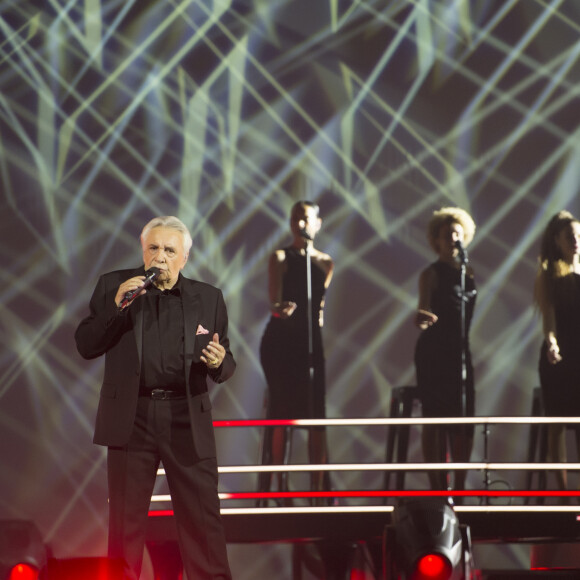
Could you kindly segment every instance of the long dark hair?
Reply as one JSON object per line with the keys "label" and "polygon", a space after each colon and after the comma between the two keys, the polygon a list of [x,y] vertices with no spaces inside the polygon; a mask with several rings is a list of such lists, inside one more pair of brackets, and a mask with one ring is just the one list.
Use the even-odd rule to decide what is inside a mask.
{"label": "long dark hair", "polygon": [[575,223],[580,223],[569,211],[561,210],[551,218],[543,233],[540,245],[539,266],[534,291],[534,301],[540,310],[544,312],[557,301],[573,299],[573,288],[571,283],[556,283],[565,280],[573,281],[566,276],[572,272],[571,267],[563,261],[563,256],[556,242],[556,238],[563,229]]}
{"label": "long dark hair", "polygon": [[578,223],[578,221],[569,211],[563,210],[553,216],[547,225],[541,240],[539,257],[541,265],[546,262],[553,265],[558,260],[562,260],[562,255],[555,241],[556,238],[563,229],[573,223]]}

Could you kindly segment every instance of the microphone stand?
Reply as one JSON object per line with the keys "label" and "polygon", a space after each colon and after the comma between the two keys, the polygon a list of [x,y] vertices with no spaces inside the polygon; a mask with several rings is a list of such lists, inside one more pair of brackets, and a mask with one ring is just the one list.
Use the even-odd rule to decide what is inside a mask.
{"label": "microphone stand", "polygon": [[307,241],[305,249],[306,261],[306,279],[307,301],[308,352],[309,374],[310,387],[313,388],[314,370],[313,336],[312,298],[312,280],[311,257],[311,245],[312,240],[305,232],[303,236]]}
{"label": "microphone stand", "polygon": [[[306,242],[305,248],[306,264],[306,282],[307,304],[307,328],[308,350],[309,380],[310,392],[313,393],[314,387],[314,355],[313,334],[312,297],[312,275],[311,254],[313,243],[313,238],[307,233],[305,229],[301,229],[301,236]],[[326,478],[328,472],[324,472],[323,477],[325,477],[324,486],[330,488],[329,483]],[[313,434],[309,431],[309,437],[312,438]],[[313,504],[316,505],[316,500],[313,500]],[[311,476],[314,481],[314,473]],[[313,445],[311,440],[309,446]]]}
{"label": "microphone stand", "polygon": [[[466,268],[468,261],[467,252],[461,243],[457,243],[457,247],[459,251],[460,267],[460,312],[461,334],[461,410],[463,418],[467,416],[467,340],[466,317],[466,304],[468,300],[466,289]],[[484,440],[484,461],[487,462],[488,438],[489,431],[486,424],[483,428]],[[489,469],[484,469],[484,483],[485,489],[489,489]],[[468,428],[463,424],[463,444],[466,441],[465,432]]]}
{"label": "microphone stand", "polygon": [[464,249],[460,249],[459,253],[460,261],[460,313],[461,335],[461,406],[462,416],[466,417],[467,406],[466,393],[467,371],[466,348],[467,335],[466,330],[466,265],[468,261],[467,255]]}
{"label": "microphone stand", "polygon": [[[460,268],[460,313],[461,335],[461,414],[465,418],[467,410],[467,375],[466,342],[467,338],[466,327],[466,267],[468,259],[465,250],[461,243],[459,246]],[[462,451],[464,451],[463,447],[466,445],[466,432],[467,428],[463,424],[461,438],[462,438],[461,447]],[[464,452],[462,454],[464,459]]]}

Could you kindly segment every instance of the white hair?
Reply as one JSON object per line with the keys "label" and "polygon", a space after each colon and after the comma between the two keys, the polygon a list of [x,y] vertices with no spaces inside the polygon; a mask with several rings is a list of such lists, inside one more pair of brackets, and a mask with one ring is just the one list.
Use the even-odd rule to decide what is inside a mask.
{"label": "white hair", "polygon": [[144,240],[151,230],[157,227],[164,227],[176,230],[182,234],[183,238],[183,247],[185,254],[188,254],[192,245],[192,240],[191,235],[186,225],[179,219],[173,216],[159,216],[151,220],[146,224],[141,233],[140,238],[142,245]]}

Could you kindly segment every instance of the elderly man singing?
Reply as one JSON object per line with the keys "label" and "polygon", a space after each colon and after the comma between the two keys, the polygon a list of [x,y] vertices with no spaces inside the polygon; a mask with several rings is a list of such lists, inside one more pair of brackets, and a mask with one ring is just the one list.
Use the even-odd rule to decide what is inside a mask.
{"label": "elderly man singing", "polygon": [[105,367],[93,442],[107,447],[109,503],[109,556],[125,560],[125,579],[139,580],[149,506],[159,464],[163,462],[172,499],[184,569],[190,580],[231,580],[222,523],[219,511],[217,461],[207,377],[220,384],[233,375],[236,365],[229,345],[227,311],[221,291],[211,285],[184,277],[181,272],[187,261],[192,239],[187,227],[176,217],[156,217],[143,228],[141,239],[144,267],[107,273],[100,277],[90,301],[90,313],[79,325],[75,335],[78,351],[86,360],[105,355]]}

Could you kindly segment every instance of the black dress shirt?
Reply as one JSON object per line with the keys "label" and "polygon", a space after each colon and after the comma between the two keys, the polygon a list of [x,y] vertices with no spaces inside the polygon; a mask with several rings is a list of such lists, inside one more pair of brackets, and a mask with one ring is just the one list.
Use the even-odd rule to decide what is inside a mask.
{"label": "black dress shirt", "polygon": [[143,310],[143,356],[141,364],[141,373],[140,388],[144,390],[159,388],[185,392],[184,347],[184,324],[181,285],[180,278],[172,289],[162,291],[152,285],[144,296],[140,298],[144,301]]}

